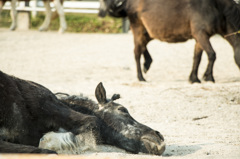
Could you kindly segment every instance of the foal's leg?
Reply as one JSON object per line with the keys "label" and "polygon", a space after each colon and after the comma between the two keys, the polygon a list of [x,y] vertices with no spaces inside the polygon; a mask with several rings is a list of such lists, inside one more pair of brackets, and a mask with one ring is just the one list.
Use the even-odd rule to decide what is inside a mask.
{"label": "foal's leg", "polygon": [[45,149],[41,149],[33,146],[25,145],[16,144],[3,141],[0,140],[0,153],[34,153],[51,154],[56,154],[56,152],[49,150]]}
{"label": "foal's leg", "polygon": [[216,54],[212,47],[210,42],[209,39],[210,37],[205,34],[200,34],[202,35],[198,36],[196,40],[198,41],[201,46],[203,50],[205,50],[208,56],[208,65],[203,77],[204,80],[206,81],[210,81],[215,82],[213,75],[213,69],[214,63],[216,59]]}
{"label": "foal's leg", "polygon": [[51,20],[51,15],[52,11],[51,13],[50,1],[48,0],[43,1],[44,3],[45,9],[46,9],[44,22],[43,23],[39,29],[39,31],[47,31],[49,27]]}
{"label": "foal's leg", "polygon": [[60,20],[60,24],[59,33],[63,33],[67,28],[67,24],[65,18],[64,12],[63,5],[62,5],[60,0],[54,0],[54,3],[57,11],[59,15]]}
{"label": "foal's leg", "polygon": [[12,23],[10,27],[10,30],[15,30],[17,27],[17,13],[16,6],[17,0],[12,0],[11,3],[11,9],[10,16],[11,14]]}
{"label": "foal's leg", "polygon": [[200,80],[198,78],[198,70],[202,55],[203,50],[198,42],[196,42],[195,47],[194,53],[193,64],[192,71],[189,78],[189,82],[193,83],[195,82],[200,83]]}

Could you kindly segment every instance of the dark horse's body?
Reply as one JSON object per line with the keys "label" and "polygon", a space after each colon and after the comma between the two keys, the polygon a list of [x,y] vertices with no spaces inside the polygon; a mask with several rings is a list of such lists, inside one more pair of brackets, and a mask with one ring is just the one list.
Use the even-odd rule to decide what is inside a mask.
{"label": "dark horse's body", "polygon": [[[197,82],[201,82],[198,78],[198,70],[203,50],[207,53],[209,62],[204,76],[204,80],[214,82],[213,71],[213,67],[216,56],[215,52],[212,47],[209,40],[212,35],[217,34],[223,36],[230,33],[238,31],[240,28],[240,7],[232,0],[101,0],[101,5],[99,15],[103,17],[107,12],[111,15],[117,17],[123,17],[127,16],[129,18],[134,37],[135,48],[134,50],[137,69],[137,73],[139,81],[145,81],[142,74],[140,63],[140,58],[143,53],[145,59],[144,68],[144,72],[147,72],[150,67],[152,60],[146,46],[151,39],[157,39],[168,42],[183,42],[189,39],[194,38],[196,41],[194,53],[193,66],[189,79],[190,83]],[[235,35],[225,38],[232,46],[234,50],[235,63],[240,67],[240,35]]]}
{"label": "dark horse's body", "polygon": [[88,131],[93,131],[97,139],[104,143],[114,145],[131,152],[135,153],[142,152],[152,154],[161,155],[165,149],[164,139],[160,133],[134,120],[123,106],[113,102],[121,96],[115,94],[110,101],[106,99],[106,91],[101,83],[97,86],[95,94],[99,104],[99,106],[90,100],[82,100],[74,98],[68,98],[64,100],[60,100],[46,88],[36,83],[16,78],[17,77],[10,76],[0,71],[0,153],[56,153],[53,151],[37,148],[40,138],[46,133],[52,131],[57,131],[60,127],[76,135]]}

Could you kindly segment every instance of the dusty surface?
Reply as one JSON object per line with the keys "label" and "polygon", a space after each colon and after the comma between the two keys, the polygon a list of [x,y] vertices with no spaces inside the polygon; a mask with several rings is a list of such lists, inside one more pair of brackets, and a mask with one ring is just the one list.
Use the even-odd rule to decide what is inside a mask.
{"label": "dusty surface", "polygon": [[[19,32],[21,31],[11,32],[5,29],[0,29],[0,69],[5,72],[12,75],[37,82],[45,86],[54,92],[64,92],[72,94],[83,94],[95,100],[94,95],[95,86],[102,81],[110,98],[113,93],[120,93],[122,97],[118,102],[126,106],[133,117],[140,122],[145,124],[159,131],[164,135],[167,148],[162,157],[166,158],[240,158],[240,73],[238,68],[234,61],[232,48],[226,41],[219,37],[214,37],[211,39],[213,47],[217,53],[217,59],[214,69],[216,83],[188,84],[188,77],[191,70],[192,64],[194,41],[190,40],[185,43],[174,44],[170,44],[157,41],[153,41],[148,45],[149,51],[153,58],[153,63],[148,73],[144,76],[149,82],[138,82],[136,76],[136,70],[133,52],[133,39],[132,34],[73,34],[67,33],[60,35],[56,32],[50,32],[42,33],[35,31]],[[89,155],[97,156],[122,157],[130,155],[123,153],[93,153]],[[202,77],[207,64],[207,59],[204,53],[200,67],[199,77]],[[154,157],[147,156],[147,158],[162,158],[160,157]],[[144,157],[144,155],[140,155],[136,158]]]}

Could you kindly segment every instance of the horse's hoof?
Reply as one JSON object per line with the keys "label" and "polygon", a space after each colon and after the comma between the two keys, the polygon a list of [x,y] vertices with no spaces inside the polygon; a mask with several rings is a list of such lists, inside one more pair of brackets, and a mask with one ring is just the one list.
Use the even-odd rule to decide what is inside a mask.
{"label": "horse's hoof", "polygon": [[146,82],[146,80],[142,77],[138,77],[138,80],[142,82]]}
{"label": "horse's hoof", "polygon": [[149,63],[144,63],[144,70],[143,68],[144,73],[147,73],[148,69],[149,71],[150,65]]}
{"label": "horse's hoof", "polygon": [[144,70],[143,68],[144,73],[147,73],[148,69],[144,66]]}
{"label": "horse's hoof", "polygon": [[189,81],[191,84],[196,83],[201,83],[201,82],[198,78],[198,77],[190,75],[189,80]]}
{"label": "horse's hoof", "polygon": [[202,82],[198,79],[196,80],[189,80],[189,81],[191,84],[196,83],[200,83]]}
{"label": "horse's hoof", "polygon": [[64,29],[60,28],[58,31],[59,34],[63,34],[64,33],[66,29]]}
{"label": "horse's hoof", "polygon": [[11,31],[14,31],[15,30],[17,26],[16,25],[12,25],[10,28]]}
{"label": "horse's hoof", "polygon": [[211,82],[215,83],[215,81],[212,75],[204,75],[203,78],[204,81]]}
{"label": "horse's hoof", "polygon": [[46,31],[49,29],[42,27],[41,26],[38,30],[41,32]]}

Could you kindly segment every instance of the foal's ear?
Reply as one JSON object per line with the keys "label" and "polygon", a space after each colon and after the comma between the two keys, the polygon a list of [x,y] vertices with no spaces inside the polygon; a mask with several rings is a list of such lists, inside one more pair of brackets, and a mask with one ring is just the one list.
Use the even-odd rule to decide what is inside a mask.
{"label": "foal's ear", "polygon": [[106,92],[104,87],[103,86],[102,82],[100,82],[97,86],[95,91],[95,95],[97,100],[99,104],[103,104],[107,103]]}
{"label": "foal's ear", "polygon": [[112,101],[116,100],[120,98],[120,94],[114,94],[111,99]]}

